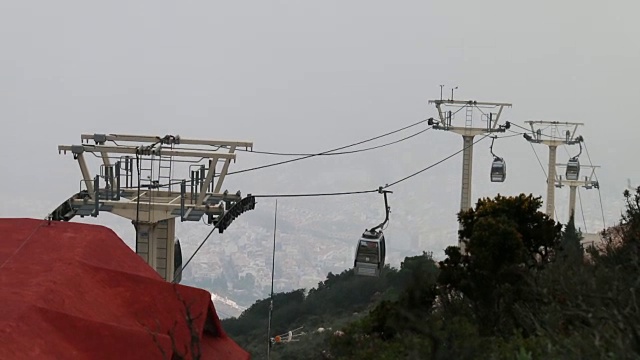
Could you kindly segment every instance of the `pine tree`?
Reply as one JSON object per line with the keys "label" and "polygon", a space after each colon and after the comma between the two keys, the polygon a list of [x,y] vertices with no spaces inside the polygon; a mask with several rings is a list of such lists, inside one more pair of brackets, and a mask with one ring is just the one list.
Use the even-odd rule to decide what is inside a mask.
{"label": "pine tree", "polygon": [[562,237],[560,243],[559,260],[571,263],[581,263],[584,255],[583,249],[581,243],[583,237],[582,232],[575,227],[574,217],[572,214],[562,233]]}

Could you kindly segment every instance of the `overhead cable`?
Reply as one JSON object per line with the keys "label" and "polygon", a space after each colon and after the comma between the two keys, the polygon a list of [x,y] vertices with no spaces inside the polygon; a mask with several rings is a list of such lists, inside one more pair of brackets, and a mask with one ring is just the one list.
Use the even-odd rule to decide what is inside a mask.
{"label": "overhead cable", "polygon": [[322,152],[308,155],[301,157],[297,158],[274,163],[264,165],[232,172],[229,172],[225,175],[232,175],[266,168],[281,165],[292,162],[302,160],[313,157],[318,156],[324,155],[348,148],[352,147],[388,136],[399,132],[418,125],[427,122],[427,119],[425,119],[415,123],[396,130],[361,141],[351,144]]}
{"label": "overhead cable", "polygon": [[387,188],[396,185],[417,175],[434,167],[455,156],[469,148],[473,147],[477,143],[481,141],[490,136],[491,135],[487,134],[486,135],[475,141],[470,145],[432,164],[414,173],[396,181],[386,185],[382,188]]}
{"label": "overhead cable", "polygon": [[382,189],[385,189],[396,185],[422,173],[448,160],[481,141],[489,136],[488,134],[475,141],[470,145],[461,149],[442,159],[418,171],[377,189],[354,191],[337,192],[317,193],[282,194],[252,195],[257,198],[267,198],[290,197],[312,197],[333,196],[350,195],[370,193],[378,192]]}
{"label": "overhead cable", "polygon": [[[585,233],[588,232],[585,214],[581,197],[580,189],[579,186],[576,190],[578,195],[580,209],[581,211],[584,228]],[[575,215],[574,217],[574,222],[575,220]]]}
{"label": "overhead cable", "polygon": [[182,275],[183,271],[189,264],[194,257],[217,228],[217,224],[215,224],[207,235],[184,265],[176,273],[172,282],[175,283],[178,278],[178,277]]}
{"label": "overhead cable", "polygon": [[236,149],[236,151],[239,151],[251,153],[268,155],[289,156],[304,156],[308,157],[317,156],[322,156],[341,155],[357,153],[364,152],[385,147],[391,145],[396,144],[414,137],[423,133],[431,129],[430,127],[408,136],[395,141],[371,147],[360,149],[340,152],[322,153],[293,153],[277,152],[261,151],[241,149]]}
{"label": "overhead cable", "polygon": [[[601,211],[603,223],[603,229],[606,229],[606,224],[604,210],[602,198],[600,189],[599,182],[596,172],[594,170],[594,176],[598,184],[597,191],[598,189],[599,200]],[[593,164],[587,147],[586,142],[583,141],[585,150],[586,153],[591,166],[593,167]]]}
{"label": "overhead cable", "polygon": [[[530,144],[532,151],[533,151],[536,158],[545,177],[547,183],[549,180],[548,175],[536,151],[531,142],[528,143]],[[554,211],[555,217],[557,220],[558,216],[556,210],[554,206]]]}
{"label": "overhead cable", "polygon": [[270,340],[271,336],[271,331],[273,308],[274,286],[275,263],[276,245],[277,218],[277,198],[275,203],[274,224],[274,228],[273,245],[272,258],[271,281],[270,306],[269,305],[268,322],[267,336],[268,348],[267,355],[268,359],[270,358],[271,344]]}
{"label": "overhead cable", "polygon": [[[268,198],[291,197],[312,197],[333,196],[350,195],[370,193],[379,192],[383,189],[391,187],[418,175],[423,172],[428,170],[442,163],[476,144],[486,138],[490,136],[490,134],[486,134],[485,136],[475,141],[470,145],[418,171],[405,177],[384,186],[382,186],[377,189],[354,191],[323,193],[312,193],[290,194],[251,195],[256,198]],[[178,277],[189,264],[194,257],[217,228],[217,224],[213,226],[213,227],[188,260],[176,274],[173,280],[174,283]]]}

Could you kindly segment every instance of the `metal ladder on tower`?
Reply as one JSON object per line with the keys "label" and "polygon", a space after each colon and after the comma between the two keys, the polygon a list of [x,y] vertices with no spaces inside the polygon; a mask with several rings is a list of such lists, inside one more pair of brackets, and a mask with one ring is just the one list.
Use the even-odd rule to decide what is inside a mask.
{"label": "metal ladder on tower", "polygon": [[151,223],[151,216],[154,186],[156,188],[157,181],[154,177],[154,161],[155,163],[154,155],[148,155],[146,156],[141,156],[139,161],[140,171],[140,191],[137,195],[139,198],[139,204],[136,216],[139,222]]}
{"label": "metal ladder on tower", "polygon": [[151,191],[153,176],[153,157],[149,158],[149,154],[145,154],[143,149],[139,149],[142,150],[136,156],[136,183],[137,191],[135,196],[136,206],[135,222],[134,223],[136,230],[136,253],[140,255],[147,263],[151,260],[150,245],[151,229],[150,224],[152,220],[151,215],[152,207],[152,200]]}
{"label": "metal ladder on tower", "polygon": [[467,128],[472,126],[473,109],[471,105],[467,105],[466,107],[465,126]]}
{"label": "metal ladder on tower", "polygon": [[[173,156],[162,155],[162,151],[161,150],[158,162],[158,180],[160,187],[166,187],[168,192],[171,192],[173,187],[172,178]],[[169,144],[169,149],[173,150],[173,144]]]}

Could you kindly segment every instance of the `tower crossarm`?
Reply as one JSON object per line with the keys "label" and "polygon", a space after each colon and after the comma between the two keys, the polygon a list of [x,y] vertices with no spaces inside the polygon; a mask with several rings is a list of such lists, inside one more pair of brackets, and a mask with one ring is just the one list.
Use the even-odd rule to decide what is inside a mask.
{"label": "tower crossarm", "polygon": [[563,145],[573,145],[578,143],[578,141],[574,140],[568,140],[570,141],[555,139],[546,139],[526,138],[529,142],[538,144],[542,144],[548,146],[552,146],[557,147]]}
{"label": "tower crossarm", "polygon": [[511,103],[491,102],[481,102],[473,100],[453,100],[443,99],[441,100],[429,100],[429,104],[435,104],[436,106],[444,104],[455,105],[472,105],[482,107],[496,107],[500,106],[502,107],[506,106],[507,107],[511,107],[512,105]]}
{"label": "tower crossarm", "polygon": [[[538,120],[534,121],[525,121],[531,128],[532,137],[528,135],[524,137],[530,142],[549,146],[568,145],[575,145],[581,141],[576,134],[578,131],[578,127],[583,125],[585,123],[560,121],[549,121]],[[560,127],[572,130],[567,130],[564,137],[555,137],[552,135],[543,135],[541,128],[543,125],[545,129],[550,128],[557,132]],[[535,129],[537,125],[538,129]],[[544,138],[541,136],[547,136]]]}
{"label": "tower crossarm", "polygon": [[433,125],[433,128],[437,130],[444,130],[448,131],[464,136],[473,136],[473,137],[484,134],[489,133],[504,132],[505,130],[500,128],[496,129],[478,128],[470,128],[458,126],[451,126]]}
{"label": "tower crossarm", "polygon": [[145,155],[185,157],[204,159],[206,158],[231,159],[235,160],[236,154],[217,153],[213,149],[209,151],[197,150],[181,150],[165,149],[161,147],[153,148],[147,147],[125,146],[90,145],[85,144],[81,145],[59,145],[58,148],[59,153],[65,153],[70,150],[74,155],[86,152],[101,155],[111,153],[116,154]]}
{"label": "tower crossarm", "polygon": [[253,142],[245,141],[206,140],[200,139],[183,138],[178,135],[167,135],[163,137],[143,135],[113,134],[82,134],[81,139],[83,143],[93,140],[95,144],[103,144],[106,142],[112,142],[116,143],[127,142],[143,143],[145,142],[152,143],[159,142],[164,144],[187,145],[195,145],[219,147],[229,147],[234,146],[238,148],[242,147],[248,150],[253,148]]}
{"label": "tower crossarm", "polygon": [[[490,102],[486,102],[471,100],[442,100],[429,100],[429,103],[435,105],[438,112],[439,124],[434,124],[434,129],[446,130],[450,130],[465,136],[470,136],[469,130],[474,130],[475,135],[491,132],[503,132],[506,130],[498,125],[502,112],[505,107],[512,107],[511,103]],[[487,116],[487,127],[471,127],[471,119],[467,119],[466,130],[462,130],[458,127],[452,126],[452,116],[464,108],[467,108],[467,112],[471,112],[475,108]],[[483,108],[488,109],[493,109],[498,108],[497,112],[492,112],[488,115],[484,113]],[[457,107],[458,111],[446,111],[444,107]]]}
{"label": "tower crossarm", "polygon": [[[71,153],[78,162],[82,176],[81,196],[73,196],[68,203],[75,209],[83,208],[94,213],[107,210],[128,219],[139,219],[142,215],[151,222],[179,216],[184,221],[197,221],[204,215],[215,217],[224,213],[225,207],[230,206],[242,198],[239,192],[234,194],[222,189],[223,182],[232,161],[236,160],[236,148],[252,149],[253,142],[190,139],[169,135],[163,137],[142,135],[100,134],[82,134],[81,138],[83,143],[79,145],[58,145],[58,152],[62,154]],[[99,174],[91,172],[88,164],[87,153],[103,161]],[[189,175],[180,177],[175,175],[174,162],[189,164]],[[179,185],[180,190],[173,189]]]}
{"label": "tower crossarm", "polygon": [[[557,175],[555,179],[556,187],[560,188],[564,186],[570,186],[583,187],[587,189],[591,189],[595,187],[599,187],[599,183],[596,179],[595,170],[601,166],[596,165],[580,165],[584,169],[590,169],[589,175],[584,176],[582,179],[575,180],[571,180],[563,179],[561,175]],[[566,169],[567,164],[558,163],[557,167]]]}

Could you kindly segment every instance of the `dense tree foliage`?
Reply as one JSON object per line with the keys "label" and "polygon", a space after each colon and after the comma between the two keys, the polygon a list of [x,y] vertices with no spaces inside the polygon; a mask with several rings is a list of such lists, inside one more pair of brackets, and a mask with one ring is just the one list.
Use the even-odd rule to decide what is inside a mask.
{"label": "dense tree foliage", "polygon": [[514,311],[514,303],[536,299],[536,294],[532,287],[534,275],[542,268],[548,264],[560,242],[562,226],[537,210],[542,204],[539,198],[531,196],[503,197],[499,195],[494,199],[482,199],[477,202],[476,208],[460,213],[459,218],[462,228],[459,232],[466,245],[466,253],[461,255],[459,247],[449,247],[446,251],[447,258],[441,262],[439,283],[447,290],[447,294],[456,293],[462,294],[472,308],[482,335],[493,335],[513,331],[515,327],[522,328]]}
{"label": "dense tree foliage", "polygon": [[[379,278],[375,278],[355,276],[352,268],[337,275],[329,273],[324,281],[320,282],[317,287],[307,292],[303,289],[282,293],[276,293],[273,298],[272,327],[271,335],[282,334],[299,327],[307,334],[303,343],[280,345],[273,348],[279,359],[299,359],[301,353],[313,353],[314,343],[320,350],[325,338],[325,334],[316,332],[320,328],[331,328],[335,330],[346,323],[364,315],[378,302],[384,299],[397,297],[408,280],[396,270],[386,266]],[[266,359],[268,318],[271,300],[267,298],[256,302],[237,318],[223,320],[223,327],[235,340],[252,353],[252,359]],[[301,358],[311,358],[306,356]]]}
{"label": "dense tree foliage", "polygon": [[[273,304],[286,314],[273,315],[279,331],[303,325],[331,327],[341,333],[328,332],[321,336],[312,335],[297,343],[282,345],[281,349],[274,349],[273,359],[297,358],[316,359],[634,359],[640,358],[640,307],[638,289],[640,282],[640,188],[633,194],[625,191],[626,207],[619,224],[603,232],[604,243],[584,249],[581,244],[582,234],[575,227],[573,218],[564,227],[540,211],[541,198],[525,195],[479,200],[474,208],[458,214],[466,251],[452,245],[445,250],[446,258],[438,263],[427,253],[405,259],[399,270],[387,268],[380,279],[355,277],[350,270],[338,275],[331,274],[307,295],[302,290],[277,296]],[[268,313],[268,300],[261,300],[237,319],[225,321],[224,327],[244,346],[252,346],[251,336],[257,337],[261,348],[254,358],[260,359],[266,351],[266,320]]]}

